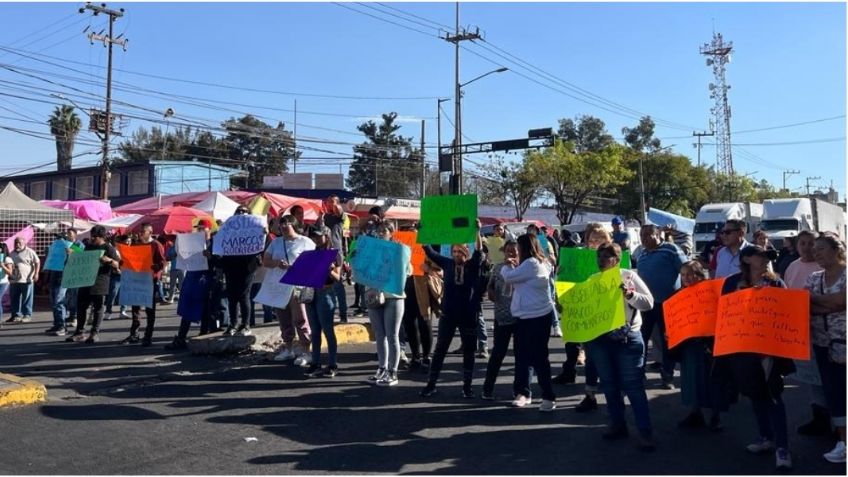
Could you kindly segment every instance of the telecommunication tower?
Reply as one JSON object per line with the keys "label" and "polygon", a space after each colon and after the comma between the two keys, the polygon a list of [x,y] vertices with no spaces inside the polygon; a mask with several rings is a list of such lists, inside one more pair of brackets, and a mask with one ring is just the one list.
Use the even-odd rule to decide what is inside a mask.
{"label": "telecommunication tower", "polygon": [[731,109],[728,103],[727,94],[731,86],[725,81],[726,66],[731,60],[731,54],[733,47],[732,42],[725,42],[721,33],[714,33],[712,41],[700,47],[699,52],[707,57],[706,62],[707,66],[711,66],[715,78],[709,85],[710,97],[714,102],[711,112],[713,117],[712,123],[716,140],[716,152],[717,172],[731,175],[734,171],[733,167],[731,145],[731,132],[730,127]]}

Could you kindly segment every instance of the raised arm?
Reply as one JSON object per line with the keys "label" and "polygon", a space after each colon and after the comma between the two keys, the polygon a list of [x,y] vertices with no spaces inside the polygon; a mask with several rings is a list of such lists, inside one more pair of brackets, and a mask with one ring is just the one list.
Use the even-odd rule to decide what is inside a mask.
{"label": "raised arm", "polygon": [[451,267],[454,263],[452,259],[444,256],[434,250],[431,245],[423,245],[423,249],[427,257],[441,268],[444,269]]}

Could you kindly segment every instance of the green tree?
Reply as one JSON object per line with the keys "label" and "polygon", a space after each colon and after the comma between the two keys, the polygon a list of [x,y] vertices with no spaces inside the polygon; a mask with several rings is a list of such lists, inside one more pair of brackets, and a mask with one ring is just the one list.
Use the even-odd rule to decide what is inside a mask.
{"label": "green tree", "polygon": [[622,129],[625,143],[632,149],[639,152],[651,152],[659,150],[661,146],[661,141],[654,137],[655,124],[649,115],[641,118],[637,126],[630,128],[626,127]]}
{"label": "green tree", "polygon": [[630,173],[630,179],[619,188],[617,195],[619,200],[614,209],[617,214],[630,218],[641,219],[640,201],[639,160],[641,155],[643,162],[646,207],[652,207],[688,217],[694,216],[703,201],[707,199],[710,179],[706,169],[693,166],[688,157],[665,151],[652,154],[644,154],[630,149],[625,152],[625,164]]}
{"label": "green tree", "polygon": [[283,122],[278,122],[277,126],[273,127],[250,115],[238,119],[232,118],[221,124],[228,134],[224,139],[228,148],[228,155],[232,163],[230,167],[235,166],[247,171],[247,177],[243,184],[245,188],[259,188],[262,184],[265,175],[279,175],[286,171],[288,160],[299,157],[300,153],[295,150],[293,137],[291,132],[286,130]]}
{"label": "green tree", "polygon": [[562,224],[570,224],[579,208],[592,204],[598,195],[612,193],[633,175],[624,165],[624,148],[617,144],[610,145],[600,151],[586,152],[576,152],[573,144],[556,140],[554,145],[541,151],[532,151],[527,153],[527,166],[537,184],[555,201],[558,218]]}
{"label": "green tree", "polygon": [[55,137],[57,156],[57,169],[60,171],[70,170],[72,166],[73,152],[75,140],[80,131],[82,124],[80,119],[75,112],[73,107],[69,105],[62,105],[55,108],[48,120],[51,134]]}
{"label": "green tree", "polygon": [[614,143],[614,138],[607,132],[605,124],[601,119],[588,115],[583,115],[573,119],[559,119],[559,125],[558,134],[561,139],[566,142],[573,142],[576,152],[585,152],[589,151],[594,152],[600,151]]}
{"label": "green tree", "polygon": [[420,151],[413,147],[411,137],[405,137],[398,134],[401,126],[395,123],[397,112],[382,114],[382,121],[379,125],[371,120],[361,124],[356,128],[365,135],[366,141],[353,147],[354,158],[349,170],[347,181],[348,188],[357,195],[366,196],[385,196],[407,198],[417,195],[421,176],[423,156]]}
{"label": "green tree", "polygon": [[506,162],[502,156],[497,156],[483,168],[484,175],[488,178],[491,185],[488,197],[480,196],[481,203],[500,205],[511,205],[514,210],[516,220],[523,220],[524,214],[531,204],[540,194],[540,188],[535,176],[528,164],[528,157],[526,153],[520,162]]}

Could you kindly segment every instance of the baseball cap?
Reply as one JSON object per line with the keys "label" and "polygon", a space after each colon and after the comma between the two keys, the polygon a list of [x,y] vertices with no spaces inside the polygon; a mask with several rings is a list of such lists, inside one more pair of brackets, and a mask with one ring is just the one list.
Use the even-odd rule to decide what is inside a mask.
{"label": "baseball cap", "polygon": [[623,224],[623,221],[621,217],[620,216],[616,216],[611,220],[612,225],[619,225]]}

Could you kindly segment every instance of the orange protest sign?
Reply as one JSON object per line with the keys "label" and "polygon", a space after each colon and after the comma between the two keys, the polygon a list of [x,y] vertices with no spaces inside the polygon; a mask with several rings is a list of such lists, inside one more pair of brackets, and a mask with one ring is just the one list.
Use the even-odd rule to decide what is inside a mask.
{"label": "orange protest sign", "polygon": [[719,301],[715,338],[714,355],[718,356],[743,352],[748,352],[800,360],[809,360],[810,347],[809,336],[809,291],[766,287],[746,289],[722,296]]}
{"label": "orange protest sign", "polygon": [[418,276],[423,276],[424,272],[422,267],[426,257],[421,245],[416,243],[417,235],[417,231],[398,231],[393,234],[393,238],[398,242],[409,246],[411,250],[411,264],[413,268],[413,275]]}
{"label": "orange protest sign", "polygon": [[118,244],[117,249],[120,255],[122,261],[121,268],[127,270],[139,272],[152,272],[153,261],[152,252],[152,248],[149,244],[133,245]]}
{"label": "orange protest sign", "polygon": [[692,286],[682,289],[663,303],[664,318],[669,348],[673,348],[686,339],[696,337],[713,336],[715,332],[718,305],[723,279],[703,281]]}

